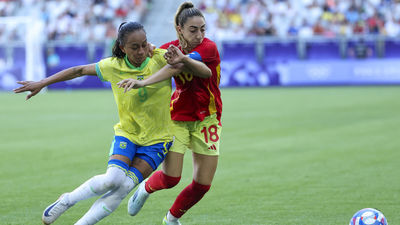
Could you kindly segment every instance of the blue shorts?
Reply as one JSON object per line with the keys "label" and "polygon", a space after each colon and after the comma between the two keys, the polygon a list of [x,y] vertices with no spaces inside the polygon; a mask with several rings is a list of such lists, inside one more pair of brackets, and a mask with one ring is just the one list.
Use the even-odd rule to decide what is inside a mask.
{"label": "blue shorts", "polygon": [[137,157],[144,160],[155,170],[156,170],[158,166],[162,163],[171,146],[172,146],[172,142],[163,142],[148,146],[140,146],[135,144],[128,139],[124,137],[120,136],[114,136],[114,141],[112,142],[109,155],[116,155],[114,154],[122,155],[128,157],[132,161],[134,157]]}

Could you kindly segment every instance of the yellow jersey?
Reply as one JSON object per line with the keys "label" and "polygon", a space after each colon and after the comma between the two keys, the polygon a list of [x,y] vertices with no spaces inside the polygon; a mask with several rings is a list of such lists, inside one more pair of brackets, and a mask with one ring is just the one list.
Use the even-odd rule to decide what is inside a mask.
{"label": "yellow jersey", "polygon": [[126,137],[134,143],[141,146],[147,146],[162,142],[168,142],[172,141],[171,120],[169,108],[172,88],[170,79],[151,85],[137,89],[133,89],[124,94],[124,88],[118,88],[117,83],[124,79],[131,78],[139,80],[145,79],[155,73],[167,64],[163,56],[166,50],[159,49],[155,49],[153,57],[145,60],[140,67],[136,67],[130,64],[128,60],[114,57],[106,58],[96,63],[96,71],[97,75],[101,80],[110,82],[114,96],[117,105],[120,122],[114,125],[115,135]]}

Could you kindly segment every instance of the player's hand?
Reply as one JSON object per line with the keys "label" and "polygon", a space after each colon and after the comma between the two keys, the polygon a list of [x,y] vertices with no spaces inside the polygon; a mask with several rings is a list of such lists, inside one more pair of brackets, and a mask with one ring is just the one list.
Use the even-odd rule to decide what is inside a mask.
{"label": "player's hand", "polygon": [[173,65],[180,63],[184,62],[183,61],[186,56],[175,46],[174,45],[170,45],[167,50],[167,51],[164,55],[164,57],[166,60],[168,64]]}
{"label": "player's hand", "polygon": [[17,83],[22,85],[24,85],[20,87],[13,90],[14,93],[20,93],[28,91],[32,92],[26,97],[26,101],[27,100],[39,93],[44,86],[41,81],[34,82],[36,81],[18,81]]}
{"label": "player's hand", "polygon": [[147,43],[149,49],[148,56],[149,57],[151,58],[154,54],[154,52],[153,52],[156,48],[156,46],[151,43]]}
{"label": "player's hand", "polygon": [[136,89],[144,86],[143,81],[137,80],[130,78],[129,79],[125,79],[117,83],[118,87],[120,88],[124,88],[124,93],[132,89]]}

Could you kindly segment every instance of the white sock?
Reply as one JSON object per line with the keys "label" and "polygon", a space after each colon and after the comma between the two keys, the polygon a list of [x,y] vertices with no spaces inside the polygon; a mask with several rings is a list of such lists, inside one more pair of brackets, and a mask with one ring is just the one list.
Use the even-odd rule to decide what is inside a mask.
{"label": "white sock", "polygon": [[73,191],[67,194],[66,199],[70,205],[72,205],[78,202],[92,197],[101,195],[113,189],[121,184],[124,180],[126,176],[125,171],[117,167],[109,167],[105,174],[95,176],[91,178],[84,183]]}
{"label": "white sock", "polygon": [[94,203],[90,209],[75,225],[91,225],[96,223],[105,217],[109,215],[118,207],[121,202],[129,193],[136,185],[130,177],[126,176],[124,182],[120,186],[109,192],[108,192]]}
{"label": "white sock", "polygon": [[170,212],[171,211],[168,211],[167,216],[166,216],[168,221],[177,221],[179,218],[174,217]]}

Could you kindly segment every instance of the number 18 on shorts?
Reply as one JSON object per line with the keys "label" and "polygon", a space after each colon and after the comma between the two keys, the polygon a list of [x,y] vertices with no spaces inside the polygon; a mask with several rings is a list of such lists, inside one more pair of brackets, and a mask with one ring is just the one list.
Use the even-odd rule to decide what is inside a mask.
{"label": "number 18 on shorts", "polygon": [[191,149],[193,152],[204,155],[219,155],[219,148],[220,138],[222,130],[220,123],[216,118],[215,114],[207,117],[202,121],[184,122],[174,121],[173,131],[175,135],[175,140],[173,145],[170,150],[170,151],[184,154],[187,149]]}

